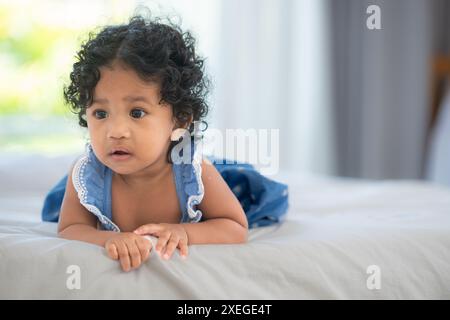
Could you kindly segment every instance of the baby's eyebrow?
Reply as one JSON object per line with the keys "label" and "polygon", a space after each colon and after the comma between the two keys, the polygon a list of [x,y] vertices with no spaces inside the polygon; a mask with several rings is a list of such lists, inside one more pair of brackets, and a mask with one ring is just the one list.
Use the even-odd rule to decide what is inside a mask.
{"label": "baby's eyebrow", "polygon": [[149,104],[151,104],[146,97],[142,96],[127,96],[123,98],[124,101],[129,102],[143,102]]}
{"label": "baby's eyebrow", "polygon": [[108,99],[100,98],[93,98],[92,103],[105,104],[107,104],[108,103]]}
{"label": "baby's eyebrow", "polygon": [[[122,99],[122,100],[126,102],[132,102],[130,103],[139,102],[143,102],[148,104],[151,105],[151,103],[146,97],[142,96],[127,96]],[[106,98],[94,98],[92,102],[94,103],[103,104],[108,104],[109,102],[110,101]]]}

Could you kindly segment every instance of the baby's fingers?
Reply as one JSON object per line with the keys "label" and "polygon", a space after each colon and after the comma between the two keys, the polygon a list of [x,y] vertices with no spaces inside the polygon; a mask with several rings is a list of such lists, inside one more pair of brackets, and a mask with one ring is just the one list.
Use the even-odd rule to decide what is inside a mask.
{"label": "baby's fingers", "polygon": [[150,252],[152,249],[152,245],[150,240],[144,239],[139,239],[135,241],[137,245],[141,255],[142,262],[146,261],[149,258]]}
{"label": "baby's fingers", "polygon": [[110,258],[114,260],[118,260],[119,259],[119,255],[118,250],[115,244],[109,244],[106,249],[107,253]]}
{"label": "baby's fingers", "polygon": [[186,259],[188,254],[188,247],[187,240],[183,239],[180,239],[178,246],[179,250],[180,250],[180,254],[183,259]]}
{"label": "baby's fingers", "polygon": [[164,254],[163,256],[165,260],[170,259],[179,242],[179,238],[176,236],[172,236],[169,241],[166,247],[166,249]]}
{"label": "baby's fingers", "polygon": [[119,243],[118,242],[117,247],[119,254],[120,261],[123,271],[124,271],[128,272],[131,268],[131,262],[130,257],[127,246],[123,243]]}
{"label": "baby's fingers", "polygon": [[133,239],[130,240],[125,242],[126,245],[128,249],[129,255],[131,259],[131,266],[132,268],[136,268],[139,267],[142,261],[140,252],[137,245]]}
{"label": "baby's fingers", "polygon": [[169,241],[170,237],[170,233],[166,232],[165,231],[159,238],[155,248],[158,253],[162,256],[163,253],[168,241]]}

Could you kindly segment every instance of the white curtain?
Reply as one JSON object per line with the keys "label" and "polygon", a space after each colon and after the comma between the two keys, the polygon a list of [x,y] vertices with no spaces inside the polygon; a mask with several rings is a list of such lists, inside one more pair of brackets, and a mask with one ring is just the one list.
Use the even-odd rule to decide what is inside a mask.
{"label": "white curtain", "polygon": [[221,2],[219,14],[220,23],[217,67],[214,75],[215,89],[212,124],[223,130],[230,128],[279,129],[280,146],[279,151],[280,169],[285,170],[307,171],[326,174],[334,172],[334,155],[332,145],[332,125],[330,117],[330,98],[328,54],[327,14],[325,2],[320,0],[283,1],[275,0],[227,0]]}
{"label": "white curtain", "polygon": [[225,135],[225,129],[279,130],[279,165],[281,170],[291,170],[315,172],[325,174],[334,172],[333,131],[330,115],[330,100],[328,43],[327,8],[325,0],[195,0],[191,1],[171,0],[166,2],[148,1],[137,1],[148,6],[157,14],[180,15],[182,19],[183,27],[192,31],[198,40],[199,52],[207,57],[207,67],[213,81],[213,89],[211,97],[211,111],[208,120],[210,129],[218,129]]}

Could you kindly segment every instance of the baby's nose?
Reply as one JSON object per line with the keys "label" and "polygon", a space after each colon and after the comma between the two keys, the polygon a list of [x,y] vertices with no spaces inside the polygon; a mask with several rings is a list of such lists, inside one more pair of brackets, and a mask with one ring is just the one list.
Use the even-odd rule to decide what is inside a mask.
{"label": "baby's nose", "polygon": [[130,130],[129,126],[125,123],[116,121],[111,123],[108,129],[108,134],[107,132],[108,138],[114,139],[127,138],[131,137],[130,136]]}

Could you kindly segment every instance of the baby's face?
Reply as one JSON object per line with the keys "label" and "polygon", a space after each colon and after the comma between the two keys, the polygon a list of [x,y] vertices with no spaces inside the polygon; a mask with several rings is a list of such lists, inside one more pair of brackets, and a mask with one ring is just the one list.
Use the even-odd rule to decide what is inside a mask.
{"label": "baby's face", "polygon": [[[112,67],[100,67],[100,79],[95,88],[92,105],[87,108],[86,116],[92,147],[98,159],[115,172],[121,174],[129,174],[137,172],[151,165],[165,161],[170,142],[170,135],[175,126],[171,105],[158,104],[160,100],[160,91],[159,85],[143,81],[132,68],[128,68],[117,62],[113,62]],[[130,154],[126,155],[112,154],[116,148],[124,148]]]}

